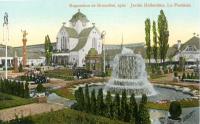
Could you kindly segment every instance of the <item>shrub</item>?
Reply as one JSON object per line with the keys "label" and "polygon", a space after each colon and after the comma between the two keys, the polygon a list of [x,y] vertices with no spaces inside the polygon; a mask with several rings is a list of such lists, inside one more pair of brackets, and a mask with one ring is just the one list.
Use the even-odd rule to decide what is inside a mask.
{"label": "shrub", "polygon": [[178,71],[177,65],[175,63],[173,70],[174,71]]}
{"label": "shrub", "polygon": [[175,70],[174,75],[174,77],[178,77],[178,74]]}
{"label": "shrub", "polygon": [[174,120],[176,120],[181,119],[179,118],[182,113],[182,109],[180,103],[181,102],[175,101],[174,101],[170,103],[169,111],[170,115],[170,118]]}
{"label": "shrub", "polygon": [[199,73],[195,73],[195,77],[194,75],[195,79],[199,79]]}
{"label": "shrub", "polygon": [[191,79],[191,77],[189,73],[187,73],[187,79]]}
{"label": "shrub", "polygon": [[165,69],[164,72],[164,74],[168,74],[169,73],[168,69]]}
{"label": "shrub", "polygon": [[39,83],[36,88],[36,91],[40,93],[43,92],[47,91],[46,90],[46,88],[41,84],[43,83]]}
{"label": "shrub", "polygon": [[194,73],[192,71],[190,78],[192,79],[196,78],[194,76]]}
{"label": "shrub", "polygon": [[20,63],[18,68],[19,72],[23,72],[23,68],[22,63]]}

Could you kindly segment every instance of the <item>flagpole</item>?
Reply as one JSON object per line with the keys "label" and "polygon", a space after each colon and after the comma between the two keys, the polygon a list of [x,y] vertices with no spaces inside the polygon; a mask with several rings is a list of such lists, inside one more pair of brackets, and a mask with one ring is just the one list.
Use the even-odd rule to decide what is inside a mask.
{"label": "flagpole", "polygon": [[[6,44],[6,55],[5,55],[6,57],[5,57],[5,78],[7,79],[7,44],[9,40],[9,30],[8,30],[8,15],[6,11],[4,16],[4,23],[3,23],[3,42],[4,42],[4,39],[6,43],[5,44]],[[6,28],[7,29],[7,32],[6,33],[4,32]],[[5,38],[5,36],[7,37]],[[6,26],[6,27],[5,27]],[[6,34],[6,35],[5,35]],[[5,38],[5,39],[4,38]],[[6,40],[5,39],[6,39]]]}
{"label": "flagpole", "polygon": [[103,52],[103,71],[105,75],[105,37],[106,33],[107,32],[103,31],[102,30],[101,37],[103,41],[102,46],[103,50],[102,48]]}
{"label": "flagpole", "polygon": [[8,23],[6,26],[7,30],[7,34],[6,45],[6,80],[8,76],[7,68],[8,68],[7,60],[8,62],[7,55],[7,49],[9,40],[9,36]]}

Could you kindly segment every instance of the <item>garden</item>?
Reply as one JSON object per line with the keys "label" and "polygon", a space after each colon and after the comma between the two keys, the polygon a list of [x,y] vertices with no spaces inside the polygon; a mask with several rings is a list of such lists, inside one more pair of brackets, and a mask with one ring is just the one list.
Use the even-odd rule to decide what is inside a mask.
{"label": "garden", "polygon": [[50,70],[45,72],[45,75],[48,77],[53,78],[57,78],[65,80],[74,80],[73,71],[74,70],[68,69],[57,69],[53,70]]}
{"label": "garden", "polygon": [[35,101],[33,99],[29,98],[29,90],[28,83],[18,82],[14,80],[12,81],[13,80],[4,79],[0,79],[0,109],[2,109],[16,106],[32,103]]}
{"label": "garden", "polygon": [[0,91],[0,109],[2,109],[18,106],[28,104],[35,102],[34,100],[29,98],[30,99],[24,98],[22,98],[17,96],[11,95],[5,93],[1,93]]}
{"label": "garden", "polygon": [[32,116],[21,118],[16,118],[16,119],[9,122],[1,122],[0,120],[0,124],[47,124],[45,123],[52,124],[88,124],[96,124],[94,123],[103,124],[129,124],[124,122],[116,120],[112,120],[108,118],[103,117],[94,115],[93,114],[89,114],[85,112],[81,112],[71,109],[62,109],[64,110],[54,111],[47,113]]}

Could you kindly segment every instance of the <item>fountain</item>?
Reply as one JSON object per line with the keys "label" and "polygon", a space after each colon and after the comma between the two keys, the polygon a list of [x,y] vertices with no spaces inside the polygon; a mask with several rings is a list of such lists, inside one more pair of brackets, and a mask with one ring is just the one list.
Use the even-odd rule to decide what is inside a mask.
{"label": "fountain", "polygon": [[136,54],[130,49],[124,47],[122,50],[121,54],[116,55],[114,59],[113,70],[112,77],[109,81],[105,86],[104,88],[104,92],[110,91],[113,94],[117,93],[121,94],[123,90],[127,90],[126,91],[129,97],[132,93],[134,93],[136,97],[141,97],[142,94],[146,94],[148,96],[156,95],[156,92],[153,87],[150,83],[147,78],[147,74],[145,70],[145,64],[144,60],[140,54]]}

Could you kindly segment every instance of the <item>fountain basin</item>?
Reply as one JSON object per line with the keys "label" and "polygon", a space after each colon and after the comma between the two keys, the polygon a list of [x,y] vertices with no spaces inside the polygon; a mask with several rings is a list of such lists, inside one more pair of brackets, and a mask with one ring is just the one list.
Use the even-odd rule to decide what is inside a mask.
{"label": "fountain basin", "polygon": [[[156,94],[149,96],[148,97],[148,101],[155,102],[164,101],[162,100],[167,101],[181,100],[184,99],[190,99],[194,96],[191,94],[189,94],[179,90],[177,90],[174,88],[169,88],[164,86],[160,87],[162,86],[155,86],[157,85],[153,86],[153,87],[155,90]],[[104,89],[105,86],[107,85],[105,83],[100,85],[100,84],[97,85],[93,84],[89,85],[89,92],[92,92],[93,88],[96,92],[96,96],[97,94],[99,89]],[[83,87],[83,92],[85,87],[84,85],[80,87]],[[106,91],[104,90],[104,94],[106,95]],[[140,96],[136,96],[136,98],[140,98]],[[76,89],[79,87],[78,85]],[[111,95],[114,96],[114,94]],[[130,97],[130,95],[127,96]]]}

